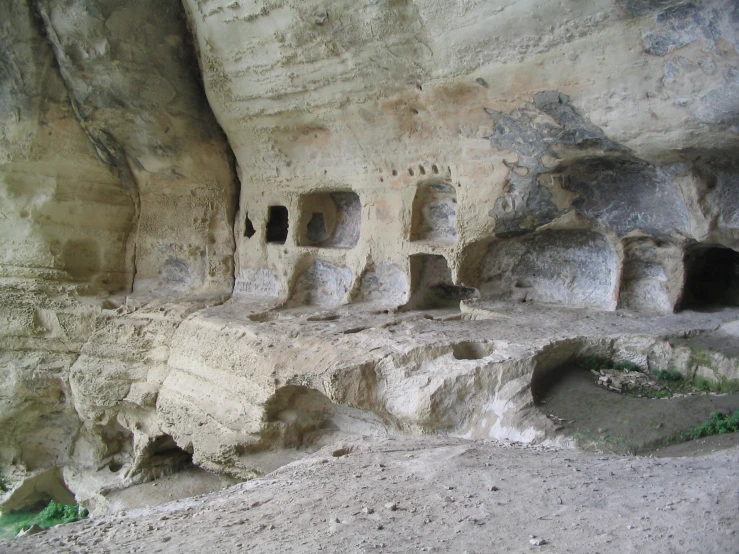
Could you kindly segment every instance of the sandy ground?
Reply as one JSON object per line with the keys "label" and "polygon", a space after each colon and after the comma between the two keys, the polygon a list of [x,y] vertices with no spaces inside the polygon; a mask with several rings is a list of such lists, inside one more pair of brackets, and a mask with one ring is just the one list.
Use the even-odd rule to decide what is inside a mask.
{"label": "sandy ground", "polygon": [[0,543],[2,552],[168,553],[197,552],[465,552],[472,553],[544,551],[573,553],[732,552],[739,550],[739,446],[696,457],[658,458],[608,455],[514,444],[427,437],[423,438],[375,439],[334,445],[261,478],[217,492],[148,509],[131,510],[116,515],[59,527],[38,535]]}
{"label": "sandy ground", "polygon": [[683,431],[701,425],[713,412],[730,413],[739,409],[739,394],[700,394],[660,399],[635,397],[610,391],[596,384],[597,379],[589,371],[573,367],[561,372],[557,380],[546,393],[538,408],[547,415],[561,418],[559,434],[576,438],[583,447],[592,444],[599,449],[620,453],[643,453],[674,437]]}

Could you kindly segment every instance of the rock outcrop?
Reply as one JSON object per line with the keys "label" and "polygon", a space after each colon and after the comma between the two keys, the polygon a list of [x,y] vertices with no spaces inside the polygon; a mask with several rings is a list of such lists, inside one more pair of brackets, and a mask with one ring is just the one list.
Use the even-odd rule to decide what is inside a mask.
{"label": "rock outcrop", "polygon": [[[67,487],[96,511],[107,511],[105,493],[194,463],[209,470],[243,479],[275,467],[274,449],[308,448],[340,434],[436,433],[540,441],[552,439],[552,425],[534,406],[531,383],[572,359],[591,354],[628,359],[656,371],[670,368],[714,382],[737,379],[737,353],[717,350],[691,362],[691,346],[671,344],[667,336],[715,332],[732,336],[739,303],[739,60],[739,6],[732,0],[647,0],[443,2],[437,0],[303,1],[161,0],[9,0],[0,7],[0,175],[2,262],[0,266],[0,425],[0,465],[15,485],[51,475]],[[8,502],[20,506],[24,488],[16,486]],[[695,312],[709,305],[724,308],[713,314]]]}

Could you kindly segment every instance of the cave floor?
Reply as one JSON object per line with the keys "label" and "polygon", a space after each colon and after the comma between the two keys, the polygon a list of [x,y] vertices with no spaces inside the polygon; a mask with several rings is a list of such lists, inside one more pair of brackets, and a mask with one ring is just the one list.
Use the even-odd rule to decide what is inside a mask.
{"label": "cave floor", "polygon": [[739,394],[699,394],[668,398],[646,398],[610,391],[596,383],[597,379],[590,371],[572,367],[567,370],[545,395],[540,409],[548,415],[554,416],[562,429],[557,432],[565,436],[576,437],[581,446],[620,453],[645,453],[673,440],[677,440],[679,433],[697,426],[706,421],[712,412],[731,413],[739,409]]}
{"label": "cave floor", "polygon": [[[739,502],[739,447],[696,457],[660,458],[606,455],[552,447],[434,437],[398,438],[370,438],[336,444],[260,478],[217,492],[152,508],[135,510],[55,528],[46,532],[0,544],[0,551],[23,553],[49,551],[61,553],[302,552],[509,552],[542,551],[582,553],[605,552],[728,552],[736,549]],[[335,458],[336,450],[349,453]],[[543,538],[542,547],[531,544]]]}

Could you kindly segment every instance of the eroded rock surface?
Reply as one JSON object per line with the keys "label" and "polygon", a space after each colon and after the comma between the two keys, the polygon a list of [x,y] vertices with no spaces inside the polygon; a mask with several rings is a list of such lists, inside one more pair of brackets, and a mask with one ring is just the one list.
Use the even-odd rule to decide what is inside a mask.
{"label": "eroded rock surface", "polygon": [[[735,335],[739,289],[738,5],[730,0],[646,2],[637,0],[444,2],[434,0],[305,2],[49,0],[12,0],[0,6],[0,239],[4,248],[0,268],[0,425],[0,465],[11,480],[14,506],[24,503],[23,483],[49,481],[48,491],[70,490],[99,514],[111,509],[112,491],[194,465],[241,480],[270,470],[286,460],[344,436],[446,433],[462,437],[554,441],[552,423],[534,406],[531,384],[552,369],[587,354],[611,357],[714,382],[739,379],[736,353],[720,346]],[[672,339],[703,337],[708,354]]]}

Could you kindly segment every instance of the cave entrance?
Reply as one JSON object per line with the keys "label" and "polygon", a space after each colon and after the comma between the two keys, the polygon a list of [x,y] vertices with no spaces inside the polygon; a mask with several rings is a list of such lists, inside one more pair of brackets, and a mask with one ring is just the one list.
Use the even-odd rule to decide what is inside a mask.
{"label": "cave entrance", "polygon": [[150,447],[151,457],[152,464],[167,463],[179,468],[192,464],[192,454],[179,447],[173,437],[169,435],[162,435],[155,438]]}
{"label": "cave entrance", "polygon": [[288,209],[284,206],[269,206],[268,220],[266,228],[266,240],[268,243],[285,244],[288,235],[289,225],[289,218]]}
{"label": "cave entrance", "polygon": [[76,505],[75,495],[67,487],[60,468],[52,467],[24,480],[6,499],[2,506],[2,512],[11,512],[23,510],[30,512],[39,512],[48,505],[51,500],[64,505]]}
{"label": "cave entrance", "polygon": [[729,248],[716,246],[712,247],[699,247],[687,252],[685,259],[686,280],[682,304],[683,309],[698,309],[721,306],[739,306],[739,253]]}
{"label": "cave entrance", "polygon": [[478,294],[476,289],[454,285],[451,271],[444,256],[438,255],[419,254],[410,256],[411,286],[411,298],[403,308],[403,310],[412,310],[458,308],[460,301],[474,297]]}
{"label": "cave entrance", "polygon": [[153,480],[176,473],[193,465],[193,454],[180,447],[171,435],[165,434],[152,439],[146,446],[140,461],[132,474],[143,474],[143,481]]}

